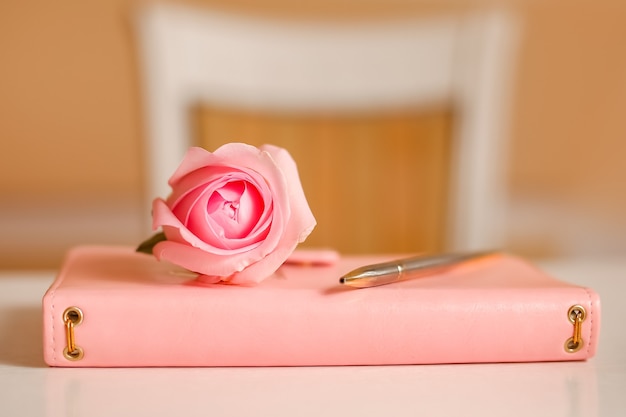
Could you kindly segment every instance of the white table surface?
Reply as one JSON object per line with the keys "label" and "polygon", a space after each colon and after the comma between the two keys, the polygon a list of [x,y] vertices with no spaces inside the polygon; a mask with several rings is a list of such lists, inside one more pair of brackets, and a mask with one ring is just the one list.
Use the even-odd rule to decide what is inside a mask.
{"label": "white table surface", "polygon": [[52,281],[53,273],[0,272],[0,416],[271,416],[456,416],[626,416],[626,259],[620,260],[561,260],[540,263],[543,269],[564,280],[594,288],[601,296],[603,317],[599,349],[595,358],[585,362],[505,364],[351,367],[268,368],[200,368],[82,369],[47,368],[42,359],[42,340],[41,297]]}

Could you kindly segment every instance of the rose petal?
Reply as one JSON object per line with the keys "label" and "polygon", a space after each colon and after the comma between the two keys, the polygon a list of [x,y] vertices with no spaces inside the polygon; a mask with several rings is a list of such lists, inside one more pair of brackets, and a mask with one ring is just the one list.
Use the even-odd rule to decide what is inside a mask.
{"label": "rose petal", "polygon": [[239,233],[237,237],[241,238],[249,235],[253,229],[263,217],[265,210],[265,204],[257,188],[248,182],[244,182],[244,189],[239,199],[239,208],[238,215]]}
{"label": "rose petal", "polygon": [[288,183],[289,199],[292,215],[289,222],[289,231],[285,233],[290,236],[297,235],[298,242],[303,242],[313,230],[316,225],[316,221],[306,199],[299,176],[296,164],[289,153],[285,149],[270,145],[264,145],[259,148],[269,153],[283,172]]}
{"label": "rose petal", "polygon": [[176,184],[185,176],[198,170],[208,167],[218,167],[223,165],[224,160],[218,156],[200,147],[191,147],[186,153],[181,163],[169,180],[168,183],[174,190]]}
{"label": "rose petal", "polygon": [[189,270],[204,275],[226,277],[243,270],[251,264],[257,262],[250,260],[249,253],[245,252],[241,253],[232,253],[227,256],[210,253],[183,243],[167,240],[158,243],[153,249],[153,254],[157,259],[171,262]]}
{"label": "rose petal", "polygon": [[261,261],[251,264],[240,272],[233,273],[232,276],[228,277],[228,282],[235,284],[259,283],[272,275],[285,261],[293,251],[297,245],[298,241],[296,241],[288,246],[286,243],[266,256]]}
{"label": "rose petal", "polygon": [[206,167],[193,172],[179,179],[174,188],[171,195],[166,200],[169,206],[173,208],[182,203],[188,194],[194,190],[199,189],[203,190],[208,187],[213,186],[213,189],[217,188],[219,184],[224,184],[230,181],[245,180],[250,176],[244,172],[228,166],[214,166],[212,167]]}
{"label": "rose petal", "polygon": [[211,191],[204,187],[198,187],[185,194],[174,204],[168,204],[173,214],[179,219],[181,223],[188,226],[190,221],[189,218],[194,207],[198,204],[203,204],[199,201],[204,197],[206,200],[206,193]]}

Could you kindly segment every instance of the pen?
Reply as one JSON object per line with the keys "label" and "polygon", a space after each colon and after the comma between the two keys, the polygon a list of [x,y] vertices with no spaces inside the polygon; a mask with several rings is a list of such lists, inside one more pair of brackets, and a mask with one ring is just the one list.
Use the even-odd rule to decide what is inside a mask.
{"label": "pen", "polygon": [[439,270],[448,268],[469,260],[487,256],[497,253],[494,251],[483,251],[470,253],[458,254],[422,255],[388,262],[364,266],[356,269],[341,277],[339,281],[341,284],[357,288],[365,288],[388,284],[409,279],[420,277]]}

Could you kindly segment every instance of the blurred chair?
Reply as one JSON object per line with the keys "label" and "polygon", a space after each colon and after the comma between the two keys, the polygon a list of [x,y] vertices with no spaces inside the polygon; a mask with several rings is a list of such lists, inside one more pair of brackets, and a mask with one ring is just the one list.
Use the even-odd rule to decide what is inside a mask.
{"label": "blurred chair", "polygon": [[[189,146],[199,143],[213,148],[227,141],[268,142],[287,147],[298,163],[305,189],[321,229],[320,237],[311,236],[313,243],[334,246],[345,252],[448,250],[471,250],[501,246],[505,183],[507,100],[515,48],[516,24],[507,13],[495,11],[424,19],[399,19],[383,22],[330,24],[256,18],[163,4],[152,4],[140,10],[137,22],[147,124],[148,196],[167,196],[167,181]],[[436,149],[446,166],[429,171],[412,171],[415,166],[430,166],[420,146],[423,129],[449,132],[450,139],[433,141],[425,147]],[[385,136],[374,141],[352,133],[366,125],[371,128],[372,120],[381,120],[387,132],[399,123],[404,134],[398,142]],[[323,131],[342,117],[346,117],[351,138],[337,139],[337,135],[310,135],[311,130]],[[426,113],[427,127],[412,131],[406,114]],[[428,242],[411,240],[407,235],[433,235]],[[291,126],[292,136],[280,136],[286,126]],[[428,116],[433,108],[443,110],[433,117]],[[400,160],[408,169],[395,170]],[[419,185],[434,176],[434,184]],[[197,139],[198,130],[209,138]],[[390,186],[394,194],[384,194]]]}

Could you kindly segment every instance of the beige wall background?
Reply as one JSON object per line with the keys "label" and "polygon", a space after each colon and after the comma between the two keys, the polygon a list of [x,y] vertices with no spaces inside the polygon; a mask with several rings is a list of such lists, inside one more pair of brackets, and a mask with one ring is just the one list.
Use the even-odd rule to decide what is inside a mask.
{"label": "beige wall background", "polygon": [[[134,244],[143,238],[149,213],[143,193],[143,140],[141,91],[131,18],[136,2],[128,0],[69,1],[11,0],[0,3],[0,228],[0,268],[57,267],[66,248],[77,243],[117,243]],[[515,78],[508,182],[510,186],[509,249],[532,257],[577,254],[623,254],[626,247],[626,165],[623,160],[626,149],[626,120],[623,115],[626,99],[626,2],[604,0],[592,2],[572,0],[447,2],[443,4],[370,2],[365,6],[356,1],[324,2],[294,8],[287,2],[272,0],[263,2],[199,0],[194,3],[254,13],[294,14],[298,17],[349,18],[413,13],[424,15],[462,11],[488,5],[506,6],[518,14],[524,27]]]}

